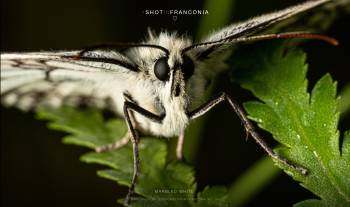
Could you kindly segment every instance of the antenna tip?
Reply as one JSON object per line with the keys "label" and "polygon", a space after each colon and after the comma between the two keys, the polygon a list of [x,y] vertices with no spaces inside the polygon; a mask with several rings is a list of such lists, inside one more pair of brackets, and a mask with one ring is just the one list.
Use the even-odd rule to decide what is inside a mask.
{"label": "antenna tip", "polygon": [[330,43],[335,46],[338,46],[339,45],[339,41],[333,38],[332,38]]}

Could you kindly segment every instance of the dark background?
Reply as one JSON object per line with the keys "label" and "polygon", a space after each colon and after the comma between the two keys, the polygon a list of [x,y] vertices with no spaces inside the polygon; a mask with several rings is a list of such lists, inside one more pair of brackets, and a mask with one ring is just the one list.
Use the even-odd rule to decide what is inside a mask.
{"label": "dark background", "polygon": [[[26,51],[79,49],[99,42],[134,42],[143,39],[148,26],[158,31],[166,29],[195,36],[201,16],[180,16],[174,22],[170,16],[146,16],[141,12],[146,9],[202,9],[203,0],[189,1],[148,1],[82,0],[76,1],[62,0],[58,1],[36,0],[1,0],[1,51]],[[78,159],[80,155],[87,151],[82,148],[61,144],[60,138],[65,134],[46,129],[45,122],[36,120],[33,113],[23,113],[16,109],[1,109],[1,205],[9,206],[115,206],[115,200],[126,195],[126,188],[118,186],[112,181],[99,178],[94,173],[102,167],[81,163]],[[227,106],[223,105],[206,116],[209,116],[198,154],[198,159],[195,163],[197,180],[200,189],[207,185],[228,185],[257,159],[264,153],[253,141],[244,142],[244,135],[239,122],[232,114]],[[309,71],[308,75],[310,87],[323,75],[328,71],[337,82],[340,90],[350,81],[349,70],[349,16],[341,16],[326,33],[338,39],[342,45],[336,48],[316,41],[309,42],[302,46],[308,55]],[[249,206],[278,205],[288,206],[300,200],[315,197],[286,175],[280,175],[248,204]],[[243,19],[299,2],[295,0],[285,1],[272,0],[268,1],[251,0],[241,1],[237,0],[231,22]],[[218,90],[229,88],[240,103],[253,98],[250,94],[237,86],[233,86],[226,81],[222,81]],[[350,120],[348,115],[340,121],[340,130],[349,129]],[[238,146],[233,150],[231,146]]]}

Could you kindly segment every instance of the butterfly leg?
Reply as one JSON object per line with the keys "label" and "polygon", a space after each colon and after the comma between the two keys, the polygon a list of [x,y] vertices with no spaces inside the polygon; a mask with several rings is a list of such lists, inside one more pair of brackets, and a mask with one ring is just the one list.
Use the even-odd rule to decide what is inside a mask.
{"label": "butterfly leg", "polygon": [[191,112],[189,112],[189,117],[190,119],[194,119],[199,117],[203,115],[210,110],[215,106],[222,102],[227,101],[233,109],[236,114],[237,114],[243,125],[247,133],[251,135],[251,136],[266,152],[266,153],[274,159],[290,167],[304,175],[308,174],[307,173],[307,169],[292,162],[280,156],[273,151],[262,138],[257,132],[253,125],[252,124],[248,119],[245,113],[241,107],[232,99],[232,97],[223,92],[224,93],[221,93],[219,97],[214,98]]}
{"label": "butterfly leg", "polygon": [[97,152],[100,152],[109,151],[121,148],[122,147],[128,143],[130,139],[130,137],[129,133],[126,133],[124,137],[123,138],[118,140],[114,143],[108,144],[101,146],[95,148],[96,153]]}
{"label": "butterfly leg", "polygon": [[139,106],[133,102],[131,102],[126,99],[124,103],[124,114],[130,135],[130,139],[132,143],[133,151],[133,174],[131,184],[129,188],[128,193],[125,199],[124,205],[129,206],[131,199],[132,194],[133,194],[137,179],[140,169],[139,153],[138,148],[139,139],[138,135],[131,118],[132,116],[132,112],[135,112],[140,114],[150,119],[155,122],[161,123],[164,118],[164,116],[159,116]]}
{"label": "butterfly leg", "polygon": [[[124,146],[129,142],[130,138],[130,134],[128,133],[126,133],[126,134],[122,139],[118,140],[114,143],[108,144],[94,148],[96,152],[101,152],[115,150],[120,148]],[[133,99],[129,93],[128,92],[124,92],[123,94],[125,102],[126,101],[131,102],[135,104],[137,104],[137,102],[133,100]],[[130,113],[129,115],[132,123],[135,128],[137,128],[136,125],[135,119],[133,113]]]}
{"label": "butterfly leg", "polygon": [[176,154],[177,160],[183,160],[183,151],[184,135],[184,131],[182,131],[179,136],[178,138],[176,150]]}

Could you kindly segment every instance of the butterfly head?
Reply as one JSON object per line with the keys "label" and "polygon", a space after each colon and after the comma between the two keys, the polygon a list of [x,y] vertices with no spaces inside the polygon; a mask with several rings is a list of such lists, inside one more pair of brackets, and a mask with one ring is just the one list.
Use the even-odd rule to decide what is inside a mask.
{"label": "butterfly head", "polygon": [[128,51],[127,56],[133,59],[133,61],[139,66],[142,73],[150,83],[154,86],[155,94],[159,95],[161,102],[169,104],[173,102],[182,102],[185,109],[188,108],[192,103],[197,101],[204,93],[205,87],[210,80],[208,82],[208,74],[216,71],[224,65],[221,63],[215,63],[215,70],[211,69],[207,70],[209,66],[210,58],[205,59],[201,58],[199,53],[194,49],[189,48],[194,44],[191,40],[185,36],[181,36],[164,32],[157,34],[150,32],[149,37],[143,44],[149,45],[146,47],[138,47]]}
{"label": "butterfly head", "polygon": [[193,78],[196,68],[196,60],[189,54],[183,53],[182,49],[191,45],[191,41],[184,37],[180,37],[175,34],[170,34],[164,32],[156,36],[151,33],[147,44],[158,46],[160,48],[137,48],[137,54],[131,55],[128,56],[135,56],[139,57],[139,65],[145,65],[142,71],[146,71],[153,83],[158,85],[158,92],[162,92],[169,99],[185,98],[186,94],[186,86]]}

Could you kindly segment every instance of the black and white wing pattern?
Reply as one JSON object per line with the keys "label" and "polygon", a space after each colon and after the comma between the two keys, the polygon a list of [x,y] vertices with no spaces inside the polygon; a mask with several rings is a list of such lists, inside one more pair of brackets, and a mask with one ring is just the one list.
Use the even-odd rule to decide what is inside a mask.
{"label": "black and white wing pattern", "polygon": [[1,54],[1,100],[4,105],[9,106],[16,106],[23,110],[27,110],[34,109],[40,106],[58,107],[64,103],[75,106],[78,105],[85,105],[94,106],[100,108],[108,108],[114,111],[118,109],[115,103],[122,99],[120,95],[126,84],[125,81],[135,73],[136,68],[132,62],[126,57],[114,51],[100,51],[88,52],[81,57],[77,56],[80,51],[72,51],[68,52],[53,52]]}
{"label": "black and white wing pattern", "polygon": [[[220,42],[222,39],[224,43],[228,39],[233,39],[241,37],[248,36],[259,31],[293,16],[300,13],[330,1],[332,0],[308,0],[303,3],[293,6],[289,7],[285,9],[270,13],[255,17],[245,21],[237,23],[234,23],[224,28],[214,32],[201,41],[205,43],[208,42]],[[219,51],[220,47],[225,48],[225,46],[218,44],[213,45],[209,44],[207,45],[200,44],[201,46],[195,49],[198,57],[205,58],[213,52]]]}

